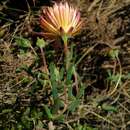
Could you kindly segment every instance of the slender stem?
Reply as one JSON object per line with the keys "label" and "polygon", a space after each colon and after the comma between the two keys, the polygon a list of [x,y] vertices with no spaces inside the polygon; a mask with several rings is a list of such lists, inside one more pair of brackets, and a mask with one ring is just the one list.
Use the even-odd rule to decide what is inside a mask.
{"label": "slender stem", "polygon": [[[68,37],[66,36],[63,37],[64,45],[64,49],[65,57],[66,71],[69,69],[70,62],[70,58],[69,55],[70,57],[69,53],[70,53],[67,45],[68,39]],[[79,89],[78,88],[78,79],[77,74],[75,69],[74,74],[75,83],[77,94],[78,92]],[[64,91],[66,91],[66,88],[64,88],[65,90]],[[67,92],[65,92],[65,93],[66,93]],[[66,97],[65,96],[65,98],[66,98]]]}
{"label": "slender stem", "polygon": [[49,70],[48,72],[48,69],[46,61],[45,54],[42,47],[41,49],[40,47],[42,58],[45,69],[45,71],[48,75]]}
{"label": "slender stem", "polygon": [[68,86],[64,85],[64,92],[65,100],[65,104],[67,104],[67,87]]}
{"label": "slender stem", "polygon": [[64,43],[64,48],[65,58],[66,70],[67,71],[69,67],[69,50],[67,44],[68,43]]}
{"label": "slender stem", "polygon": [[[68,48],[67,43],[64,43],[64,49],[65,59],[66,71],[67,71],[69,67],[68,62],[68,56],[69,52]],[[68,86],[64,85],[64,90],[65,100],[65,104],[67,104],[67,87]]]}
{"label": "slender stem", "polygon": [[78,83],[78,78],[76,70],[75,69],[74,74],[75,84],[77,95],[79,90]]}
{"label": "slender stem", "polygon": [[64,34],[62,37],[62,39],[64,43],[64,51],[65,57],[66,71],[67,71],[69,67],[69,50],[67,44],[68,46],[68,38],[67,34]]}
{"label": "slender stem", "polygon": [[[64,43],[64,47],[65,61],[66,71],[66,73],[69,67],[69,50],[67,45],[68,41],[68,39],[67,35],[64,35],[62,38],[62,39]],[[65,98],[65,102],[66,106],[68,101],[67,100],[67,87],[68,86],[64,85],[64,94]]]}

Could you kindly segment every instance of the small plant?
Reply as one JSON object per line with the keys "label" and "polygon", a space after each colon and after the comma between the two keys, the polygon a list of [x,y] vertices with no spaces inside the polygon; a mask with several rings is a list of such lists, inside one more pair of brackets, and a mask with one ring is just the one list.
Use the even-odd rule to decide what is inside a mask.
{"label": "small plant", "polygon": [[[65,106],[68,105],[67,100],[68,96],[67,93],[71,93],[72,96],[72,89],[73,85],[72,76],[74,76],[76,89],[77,93],[79,91],[78,84],[78,75],[76,71],[75,65],[72,63],[71,62],[71,55],[72,55],[68,48],[68,39],[73,36],[74,36],[79,33],[80,30],[82,25],[82,21],[80,18],[80,13],[77,9],[70,6],[69,6],[67,2],[63,3],[62,2],[58,4],[56,2],[53,7],[49,7],[44,10],[42,15],[40,18],[41,27],[43,30],[43,35],[44,37],[49,39],[56,40],[57,38],[61,38],[64,44],[64,50],[65,58],[64,62],[66,67],[66,76],[64,72],[63,75],[67,77],[61,80],[64,80],[64,83],[63,83],[61,88],[65,87],[64,88],[63,92],[64,90],[65,102]],[[57,90],[56,89],[56,81],[60,80],[59,79],[58,77],[60,77],[58,69],[54,66],[56,65],[51,64],[50,70],[54,70],[53,71],[53,72],[51,71],[51,75],[55,74],[54,75],[51,79],[52,87],[55,92],[55,94],[53,94],[53,97],[58,98],[58,94],[56,94]],[[70,91],[69,86],[71,86],[71,90]],[[54,79],[55,76],[55,78],[57,77],[58,79]],[[61,84],[61,81],[60,82]]]}
{"label": "small plant", "polygon": [[[42,109],[40,113],[39,112],[35,106],[27,108],[21,118],[21,120],[18,127],[21,127],[21,129],[30,129],[34,128],[39,127],[39,123],[41,127],[47,127],[39,120],[43,117],[44,113],[49,121],[54,121],[54,120],[62,122],[65,120],[64,112],[71,112],[75,111],[78,106],[79,106],[81,98],[84,93],[84,85],[83,85],[77,72],[76,73],[76,68],[73,58],[73,49],[69,49],[68,44],[68,40],[69,38],[74,36],[79,33],[82,25],[82,21],[80,17],[80,13],[77,9],[72,7],[67,3],[58,3],[60,4],[55,3],[53,7],[47,7],[44,11],[43,9],[43,13],[40,17],[40,23],[41,27],[43,30],[43,35],[45,39],[54,40],[56,41],[59,37],[61,39],[63,43],[64,53],[64,59],[65,59],[61,66],[59,66],[52,61],[48,61],[46,57],[46,47],[47,47],[49,43],[47,42],[42,38],[37,38],[36,45],[39,49],[40,50],[40,54],[36,52],[30,41],[24,38],[20,37],[16,37],[16,41],[17,45],[21,48],[20,52],[26,53],[31,49],[33,53],[35,58],[34,62],[30,65],[23,65],[16,70],[18,73],[24,70],[28,75],[33,80],[28,83],[27,81],[27,83],[31,88],[28,94],[30,97],[34,97],[35,98],[36,93],[37,93],[43,89],[42,93],[46,93],[48,96],[46,97],[49,102],[49,104],[43,104],[41,107]],[[39,66],[42,66],[42,70],[38,69]],[[74,93],[74,88],[76,91],[75,95]],[[34,69],[37,68],[36,70]]]}

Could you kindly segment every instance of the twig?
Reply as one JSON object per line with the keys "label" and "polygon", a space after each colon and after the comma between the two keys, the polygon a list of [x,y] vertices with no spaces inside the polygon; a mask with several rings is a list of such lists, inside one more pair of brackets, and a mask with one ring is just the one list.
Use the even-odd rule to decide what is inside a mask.
{"label": "twig", "polygon": [[65,58],[66,70],[67,71],[69,67],[69,52],[67,44],[68,43],[64,43],[64,48]]}

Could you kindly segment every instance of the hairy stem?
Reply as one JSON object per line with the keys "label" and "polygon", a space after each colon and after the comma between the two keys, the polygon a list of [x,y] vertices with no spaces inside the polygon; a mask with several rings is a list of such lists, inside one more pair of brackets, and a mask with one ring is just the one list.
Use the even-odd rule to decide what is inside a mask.
{"label": "hairy stem", "polygon": [[68,43],[64,43],[64,50],[65,58],[66,70],[67,71],[69,67],[69,50],[67,44]]}

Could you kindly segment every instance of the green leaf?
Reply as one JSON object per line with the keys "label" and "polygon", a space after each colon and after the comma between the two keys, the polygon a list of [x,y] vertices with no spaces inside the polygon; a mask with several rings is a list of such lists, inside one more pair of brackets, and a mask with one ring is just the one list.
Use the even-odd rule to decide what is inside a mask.
{"label": "green leaf", "polygon": [[6,109],[2,110],[2,112],[0,114],[1,115],[12,112],[12,109]]}
{"label": "green leaf", "polygon": [[53,115],[52,115],[50,110],[47,105],[44,105],[44,108],[47,115],[49,119],[53,119]]}
{"label": "green leaf", "polygon": [[24,129],[23,128],[22,125],[18,123],[17,125],[17,129],[20,130]]}
{"label": "green leaf", "polygon": [[32,109],[30,113],[31,113],[31,117],[34,121],[35,120],[39,118],[39,116],[37,112],[36,109]]}
{"label": "green leaf", "polygon": [[75,70],[75,69],[74,65],[71,65],[68,70],[67,73],[67,80],[66,81],[68,85],[70,83]]}
{"label": "green leaf", "polygon": [[60,75],[59,71],[55,66],[54,69],[55,81],[59,81],[60,79]]}
{"label": "green leaf", "polygon": [[117,112],[117,108],[111,105],[109,105],[105,103],[102,104],[102,109],[106,111],[108,111]]}
{"label": "green leaf", "polygon": [[42,129],[44,125],[43,124],[40,120],[38,120],[38,124],[36,125],[36,129],[39,130],[37,129]]}
{"label": "green leaf", "polygon": [[53,81],[59,81],[60,79],[60,73],[58,69],[56,67],[54,63],[51,63],[50,65],[50,69],[51,77]]}
{"label": "green leaf", "polygon": [[109,55],[111,57],[114,59],[118,57],[119,53],[119,50],[115,49],[111,49],[113,50],[110,50]]}
{"label": "green leaf", "polygon": [[98,130],[98,128],[93,128],[89,126],[87,126],[86,129],[82,129],[85,130]]}
{"label": "green leaf", "polygon": [[122,79],[121,75],[119,74],[115,74],[117,75],[111,75],[110,77],[106,78],[114,83],[118,83],[117,82],[119,79],[121,76],[120,82],[121,85],[122,83]]}
{"label": "green leaf", "polygon": [[72,94],[73,89],[71,85],[66,86],[68,87],[68,97],[71,101],[72,98],[74,98],[73,93]]}
{"label": "green leaf", "polygon": [[15,40],[18,46],[24,48],[29,48],[31,46],[31,42],[27,39],[20,37],[15,37]]}
{"label": "green leaf", "polygon": [[0,38],[2,38],[6,32],[6,29],[0,29]]}
{"label": "green leaf", "polygon": [[58,98],[54,100],[54,104],[52,108],[52,112],[53,114],[57,113],[59,109],[64,107],[63,101],[60,99]]}
{"label": "green leaf", "polygon": [[60,71],[60,80],[63,80],[65,71],[66,70],[62,67]]}
{"label": "green leaf", "polygon": [[49,67],[50,71],[50,74],[51,78],[50,76],[52,88],[52,93],[54,100],[58,98],[58,94],[57,85],[57,81],[56,83],[57,79],[57,71],[54,63],[51,63]]}
{"label": "green leaf", "polygon": [[11,130],[15,130],[16,129],[12,126]]}
{"label": "green leaf", "polygon": [[62,114],[60,115],[57,116],[57,114],[54,118],[54,120],[57,120],[59,122],[63,122],[64,124],[65,117],[66,116]]}
{"label": "green leaf", "polygon": [[82,83],[81,86],[79,89],[79,90],[78,94],[76,98],[78,98],[78,99],[82,97],[84,93],[85,87]]}
{"label": "green leaf", "polygon": [[69,105],[68,110],[72,112],[74,112],[77,107],[79,106],[80,102],[81,101],[77,99],[73,101],[71,101],[73,102]]}
{"label": "green leaf", "polygon": [[16,68],[15,72],[16,70],[16,73],[19,73],[23,71],[23,70],[28,71],[28,66],[24,64],[20,66],[21,67]]}
{"label": "green leaf", "polygon": [[43,48],[47,45],[49,44],[46,42],[45,41],[42,37],[42,39],[38,38],[36,44],[39,48]]}
{"label": "green leaf", "polygon": [[50,63],[49,67],[50,71],[50,74],[51,78],[50,76],[51,80],[52,81],[56,81],[54,70],[55,68],[55,64],[54,63]]}

